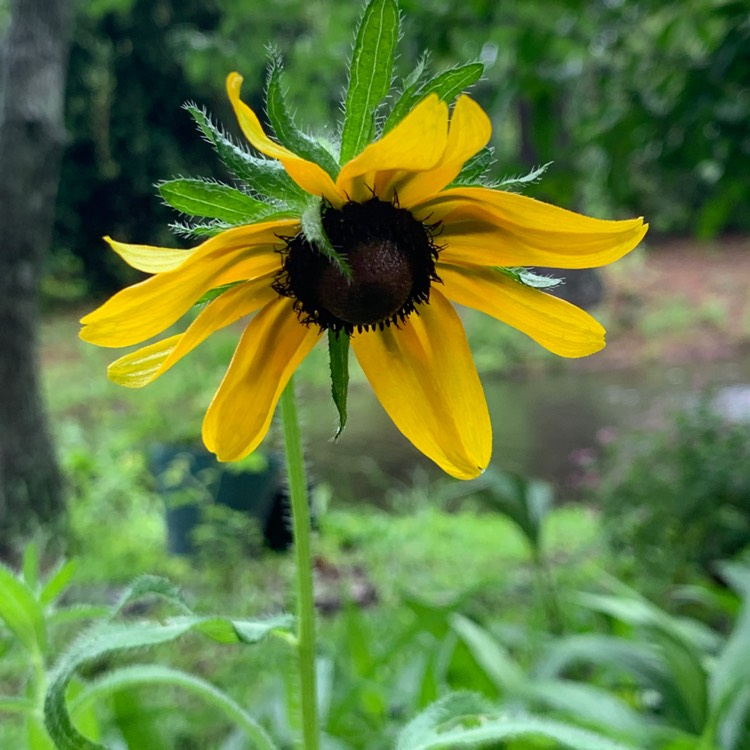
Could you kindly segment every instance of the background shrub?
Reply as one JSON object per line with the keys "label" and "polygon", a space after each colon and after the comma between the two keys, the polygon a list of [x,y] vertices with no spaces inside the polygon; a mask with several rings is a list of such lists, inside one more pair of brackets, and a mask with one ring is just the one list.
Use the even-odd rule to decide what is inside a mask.
{"label": "background shrub", "polygon": [[614,549],[625,554],[626,565],[643,571],[647,588],[687,580],[691,572],[711,572],[714,561],[733,557],[748,545],[750,533],[750,424],[729,422],[713,409],[707,398],[675,414],[662,429],[640,431],[616,440],[608,446],[600,462],[592,470],[593,483],[603,515],[603,529]]}

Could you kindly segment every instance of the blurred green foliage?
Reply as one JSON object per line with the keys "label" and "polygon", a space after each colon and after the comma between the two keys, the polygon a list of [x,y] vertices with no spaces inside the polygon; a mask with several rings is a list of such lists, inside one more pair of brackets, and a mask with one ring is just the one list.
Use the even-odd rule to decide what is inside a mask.
{"label": "blurred green foliage", "polygon": [[[656,230],[707,237],[721,232],[750,230],[750,187],[743,171],[750,153],[750,21],[744,0],[527,0],[454,2],[401,0],[405,33],[396,75],[406,76],[427,47],[437,70],[477,58],[487,71],[473,94],[493,117],[497,177],[525,172],[541,163],[555,162],[542,182],[528,188],[535,196],[598,215],[645,214]],[[269,43],[284,56],[288,73],[283,81],[303,127],[333,133],[345,84],[351,32],[360,9],[358,4],[332,0],[287,0],[271,3],[254,0],[98,0],[79,5],[70,65],[67,99],[69,145],[64,164],[51,273],[61,277],[60,294],[74,296],[82,290],[68,281],[76,271],[85,273],[91,290],[103,290],[133,279],[99,239],[109,233],[126,241],[174,243],[165,229],[174,216],[155,196],[155,183],[179,175],[225,177],[181,105],[191,99],[213,111],[233,134],[237,132],[223,90],[226,73],[238,69],[245,77],[244,95],[251,106],[260,108]]]}
{"label": "blurred green foliage", "polygon": [[661,429],[639,430],[607,445],[602,460],[588,467],[593,500],[602,508],[604,531],[623,561],[637,578],[640,588],[659,595],[675,582],[688,581],[697,574],[718,575],[715,566],[717,561],[734,557],[746,547],[750,537],[750,427],[747,423],[730,421],[713,409],[709,401],[702,401],[674,414]]}

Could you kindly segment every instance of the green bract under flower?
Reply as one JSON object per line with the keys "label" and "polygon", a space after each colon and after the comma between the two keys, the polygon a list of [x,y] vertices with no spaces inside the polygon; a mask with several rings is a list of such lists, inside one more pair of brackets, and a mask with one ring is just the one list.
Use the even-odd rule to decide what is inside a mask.
{"label": "green bract under flower", "polygon": [[[501,270],[528,266],[578,268],[602,266],[619,258],[639,244],[647,229],[641,219],[605,222],[499,189],[455,182],[481,158],[492,132],[489,119],[477,102],[460,94],[451,109],[436,92],[418,96],[399,121],[387,120],[387,131],[342,164],[319,143],[299,139],[297,151],[267,136],[256,114],[240,99],[241,76],[234,72],[227,78],[227,90],[243,134],[262,157],[241,162],[258,183],[271,186],[267,199],[242,193],[219,203],[209,218],[226,222],[233,213],[247,218],[233,225],[207,225],[204,231],[212,235],[192,250],[133,245],[108,239],[110,246],[135,268],[154,274],[150,279],[124,290],[83,319],[82,338],[102,346],[128,346],[149,340],[179,320],[199,300],[213,296],[183,333],[163,338],[117,360],[109,368],[110,379],[128,387],[142,387],[161,375],[215,331],[252,314],[203,423],[204,443],[222,460],[237,460],[255,449],[267,433],[278,399],[296,368],[327,331],[346,337],[381,403],[405,437],[450,474],[468,480],[485,470],[491,455],[491,429],[485,399],[460,320],[452,302],[474,308],[520,330],[551,351],[564,357],[582,357],[604,347],[604,329],[585,311],[522,282],[523,274]],[[203,118],[204,130],[232,158],[231,144]],[[343,137],[344,147],[358,139]]]}

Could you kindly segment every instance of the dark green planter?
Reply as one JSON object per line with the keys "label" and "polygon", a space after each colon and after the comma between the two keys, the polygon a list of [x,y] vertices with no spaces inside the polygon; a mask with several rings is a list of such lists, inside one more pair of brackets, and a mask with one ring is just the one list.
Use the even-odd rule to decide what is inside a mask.
{"label": "dark green planter", "polygon": [[205,509],[214,503],[257,519],[267,548],[283,550],[290,546],[292,539],[288,523],[288,502],[283,482],[282,462],[272,454],[262,471],[236,470],[232,465],[220,463],[204,449],[189,446],[157,445],[152,449],[150,463],[157,490],[165,500],[167,535],[167,549],[170,554],[190,554],[195,551],[192,536],[199,523],[206,522]]}

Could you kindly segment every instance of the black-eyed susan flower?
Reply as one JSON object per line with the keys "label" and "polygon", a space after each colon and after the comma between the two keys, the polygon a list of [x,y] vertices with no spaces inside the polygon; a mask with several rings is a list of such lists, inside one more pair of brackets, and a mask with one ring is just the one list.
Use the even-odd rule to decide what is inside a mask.
{"label": "black-eyed susan flower", "polygon": [[565,357],[587,356],[603,348],[605,330],[588,313],[521,280],[505,269],[534,265],[567,269],[602,266],[618,259],[638,244],[647,230],[642,220],[612,221],[591,218],[513,193],[476,185],[453,184],[466,162],[483,149],[491,136],[490,120],[478,104],[466,95],[458,96],[452,109],[434,93],[426,95],[392,128],[338,168],[332,155],[323,165],[268,137],[255,113],[240,98],[241,77],[233,72],[227,79],[228,94],[243,133],[254,148],[285,171],[297,190],[311,197],[304,211],[277,205],[258,220],[224,229],[189,251],[108,241],[127,263],[154,276],[119,293],[83,319],[82,339],[105,347],[131,346],[162,333],[213,289],[215,294],[185,331],[150,344],[115,361],[108,371],[113,382],[140,388],[160,376],[215,331],[251,315],[227,371],[205,415],[202,438],[223,461],[237,460],[254,450],[266,436],[278,399],[295,369],[328,330],[347,338],[377,397],[400,431],[421,451],[452,476],[465,479],[477,476],[489,465],[492,437],[486,402],[455,303],[474,308],[516,328],[552,352]]}

